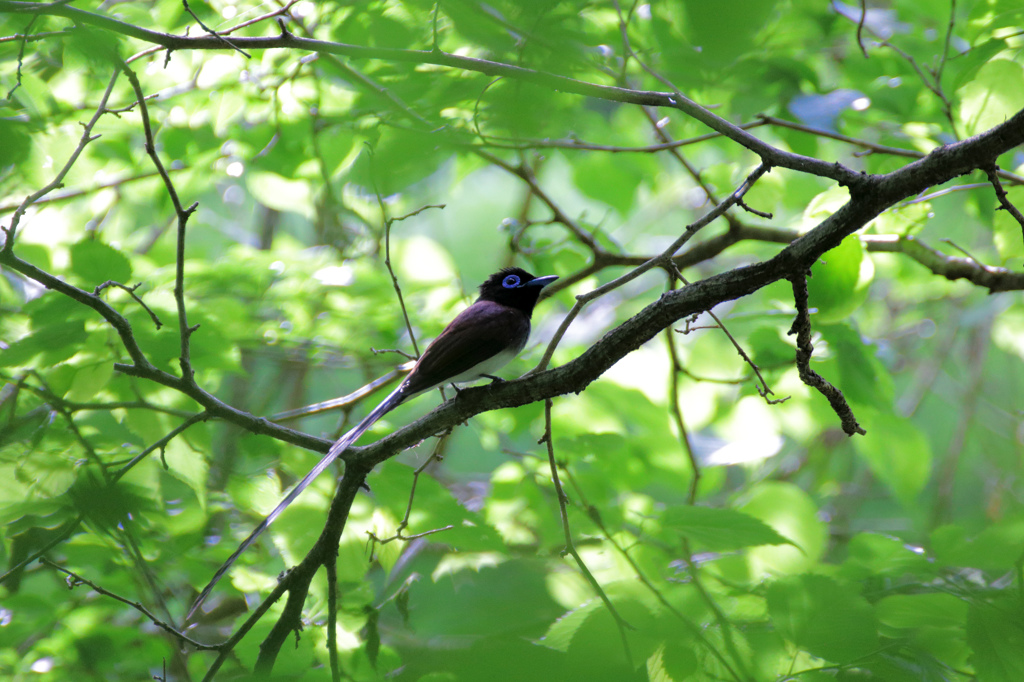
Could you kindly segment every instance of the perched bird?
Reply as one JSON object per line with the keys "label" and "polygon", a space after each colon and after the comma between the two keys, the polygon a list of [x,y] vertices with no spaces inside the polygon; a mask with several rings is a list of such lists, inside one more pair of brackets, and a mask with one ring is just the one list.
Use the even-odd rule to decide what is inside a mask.
{"label": "perched bird", "polygon": [[474,303],[458,315],[425,350],[401,384],[352,429],[335,441],[328,452],[241,544],[202,591],[188,613],[189,619],[235,561],[304,490],[325,469],[379,419],[401,404],[425,392],[449,383],[464,383],[483,378],[499,379],[491,374],[506,364],[522,350],[529,338],[531,315],[542,289],[558,278],[554,276],[536,277],[519,268],[506,268],[490,276],[479,288],[480,294]]}

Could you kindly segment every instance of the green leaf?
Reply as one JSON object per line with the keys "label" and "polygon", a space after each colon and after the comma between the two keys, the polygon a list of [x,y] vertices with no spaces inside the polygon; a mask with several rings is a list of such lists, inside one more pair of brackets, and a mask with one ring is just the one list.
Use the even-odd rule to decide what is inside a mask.
{"label": "green leaf", "polygon": [[31,320],[33,328],[37,330],[50,325],[67,322],[78,319],[92,318],[94,314],[89,310],[84,309],[79,303],[67,297],[51,293],[29,301],[24,307],[24,312],[28,314]]}
{"label": "green leaf", "polygon": [[842,567],[842,575],[851,580],[863,579],[872,575],[878,575],[898,577],[906,574],[919,575],[927,575],[930,567],[929,559],[920,551],[916,551],[897,538],[873,533],[859,533],[850,540],[847,550],[847,558]]}
{"label": "green leaf", "polygon": [[973,538],[968,538],[966,531],[959,525],[950,525],[939,527],[932,533],[931,544],[937,560],[947,566],[972,567],[999,572],[1011,570],[1024,555],[1024,517],[1018,515],[1002,520],[985,528]]}
{"label": "green leaf", "polygon": [[972,658],[979,682],[1018,682],[1024,678],[1024,620],[1021,616],[1020,606],[1017,599],[1000,599],[992,604],[976,603],[968,610],[966,631],[968,644],[973,650]]}
{"label": "green leaf", "polygon": [[[948,60],[944,81],[952,84],[952,90],[958,90],[967,82],[974,78],[980,69],[997,55],[1007,49],[1007,42],[1003,39],[991,39],[980,45],[973,45],[967,53],[959,55],[956,59]],[[976,8],[985,7],[985,5],[975,5]]]}
{"label": "green leaf", "polygon": [[245,174],[245,181],[250,193],[262,204],[281,212],[297,212],[304,216],[311,217],[315,214],[313,207],[309,183],[302,180],[291,180],[269,171],[251,170]]}
{"label": "green leaf", "polygon": [[592,599],[576,609],[569,611],[561,616],[550,626],[545,634],[540,640],[543,645],[559,651],[567,651],[576,633],[593,613],[604,607],[598,599]]}
{"label": "green leaf", "polygon": [[[465,552],[499,551],[505,548],[495,529],[486,523],[482,515],[469,512],[435,477],[425,473],[415,479],[415,496],[409,518],[409,526],[405,531],[408,535],[447,528],[429,538],[434,542],[444,544]],[[404,464],[392,460],[382,465],[379,476],[375,475],[370,482],[377,503],[383,508],[389,510],[393,519],[403,518],[409,505],[409,495],[414,482],[413,470]],[[377,533],[388,531],[384,529]]]}
{"label": "green leaf", "polygon": [[[443,441],[444,458],[421,474],[411,507],[412,471],[435,445],[429,441],[378,466],[352,505],[337,554],[339,663],[345,679],[401,678],[690,682],[756,680],[927,682],[988,675],[1001,654],[967,642],[968,603],[1009,612],[1024,543],[1020,413],[1024,384],[1024,298],[945,279],[915,261],[896,237],[914,235],[935,249],[1019,271],[1024,237],[987,188],[965,191],[966,175],[923,195],[900,196],[898,172],[890,177],[895,204],[813,266],[815,368],[844,392],[869,436],[847,439],[824,398],[802,385],[793,367],[792,292],[785,279],[715,307],[784,404],[767,405],[752,392],[746,367],[722,329],[668,330],[632,351],[577,394],[553,401],[551,432],[577,550],[627,623],[628,656],[615,621],[572,560],[559,554],[565,539],[544,447],[544,401],[481,413]],[[627,53],[615,4],[527,0],[299,4],[286,29],[349,44],[362,58],[275,48],[245,57],[229,49],[145,54],[132,66],[145,92],[156,145],[184,204],[200,204],[188,230],[185,293],[198,385],[237,409],[265,416],[354,392],[402,362],[370,349],[422,347],[472,300],[482,279],[505,264],[562,276],[557,295],[538,304],[530,346],[500,376],[527,372],[576,298],[628,273],[741,186],[758,161],[748,148],[667,106],[656,112],[622,101],[670,86],[773,147],[877,176],[906,168],[913,160],[786,125],[794,98],[857,91],[866,98],[831,121],[849,139],[927,154],[987,117],[997,123],[1020,97],[1022,0],[958,2],[941,81],[957,122],[914,70],[937,68],[950,15],[929,0],[871,4],[862,56],[854,32],[857,3],[673,0],[622,6],[632,54]],[[155,514],[98,482],[76,508],[67,492],[84,471],[115,470],[177,427],[197,406],[182,385],[118,373],[113,362],[129,360],[115,330],[93,310],[5,264],[0,268],[0,365],[0,422],[1,567],[46,547],[83,508],[101,508],[50,554],[129,600],[152,600],[132,557],[142,557],[153,581],[181,595],[201,585],[319,455],[215,421],[190,427],[160,456],[145,458],[123,480],[159,506]],[[179,377],[173,206],[141,145],[140,110],[122,73],[91,140],[63,179],[19,221],[15,255],[86,290],[112,277],[135,285],[164,328],[122,290],[102,296],[124,314],[147,361]],[[0,13],[0,99],[0,180],[0,224],[62,169],[129,46],[122,35],[53,14]],[[40,679],[144,679],[166,652],[127,604],[68,589],[35,562],[22,571],[20,593],[0,596],[15,617],[0,630],[0,678],[39,675]],[[852,199],[850,190],[816,174],[776,167],[746,190],[747,211],[711,223],[679,252],[697,290],[762,266]],[[269,595],[281,571],[300,562],[322,533],[341,465],[323,474],[242,558],[215,598],[228,608]],[[665,290],[665,273],[648,272],[585,306],[558,345],[552,367],[592,356],[594,343],[655,303]],[[315,579],[303,610],[312,626],[274,664],[281,678],[313,677],[330,666],[323,628],[329,585]],[[203,33],[180,1],[92,4],[99,16],[174,35]],[[278,20],[251,3],[198,0],[191,7],[212,30],[251,20],[246,36],[279,36]],[[948,496],[915,446],[924,433],[938,458],[976,396]],[[684,505],[695,472],[684,448],[757,456],[757,439],[782,448],[766,461],[701,467],[696,508]],[[368,411],[381,392],[339,409],[285,422],[302,433],[328,436]],[[267,612],[219,671],[227,679],[246,678],[275,619]],[[365,441],[413,422],[441,401],[427,394],[390,414]],[[409,507],[409,534],[454,526],[414,541],[368,546],[366,532],[392,535]],[[640,154],[585,150],[573,140],[621,149],[655,144],[663,133],[683,146]],[[43,390],[101,407],[73,409],[73,432]],[[368,168],[372,148],[375,178],[393,227],[388,241]],[[706,554],[680,573],[680,540]],[[597,254],[561,221],[565,215],[598,242]],[[883,423],[899,396],[907,426]],[[871,43],[890,29],[904,54]],[[1021,153],[1013,148],[996,159],[1017,172]],[[872,616],[883,633],[877,654],[870,651]],[[946,526],[935,529],[929,512],[938,498]],[[1007,183],[1011,201],[1024,206],[1024,190]],[[386,261],[400,284],[409,330]]]}
{"label": "green leaf", "polygon": [[130,261],[118,250],[106,244],[95,239],[86,239],[71,245],[71,270],[84,282],[83,287],[90,288],[111,280],[128,286],[132,273]]}
{"label": "green leaf", "polygon": [[865,258],[863,245],[857,235],[850,235],[842,241],[840,245],[825,253],[812,267],[812,275],[808,280],[809,306],[817,310],[816,314],[812,316],[812,323],[817,324],[841,321],[845,319],[863,303],[867,296],[869,284],[873,276],[873,269],[870,259]]}
{"label": "green leaf", "polygon": [[959,118],[967,135],[975,135],[1004,122],[1024,107],[1024,66],[1008,59],[994,59],[981,67],[974,79],[958,90],[960,101]]}
{"label": "green leaf", "polygon": [[803,230],[809,230],[832,215],[850,200],[849,192],[846,188],[838,186],[830,186],[829,188],[813,196],[805,205],[803,211]]}
{"label": "green leaf", "polygon": [[[48,271],[52,270],[52,255],[50,250],[45,245],[19,242],[15,250],[18,256],[24,260],[41,269]],[[40,298],[48,298],[57,299],[67,302],[69,307],[77,307],[72,301],[67,301],[62,297],[53,296]],[[40,302],[39,298],[26,304],[25,308],[27,309],[35,303]]]}
{"label": "green leaf", "polygon": [[649,682],[676,682],[688,679],[698,668],[699,664],[692,647],[681,646],[676,642],[665,642],[648,658],[646,665]]}
{"label": "green leaf", "polygon": [[209,465],[203,455],[182,439],[174,439],[166,446],[164,456],[169,472],[188,486],[195,494],[201,508],[205,510],[207,501],[207,480],[209,472]]}
{"label": "green leaf", "polygon": [[78,512],[84,515],[86,520],[106,532],[113,532],[115,528],[126,523],[132,518],[145,518],[144,512],[153,509],[151,498],[144,489],[123,482],[112,484],[103,480],[94,472],[86,470],[76,480],[72,487],[68,490],[68,494]]}
{"label": "green leaf", "polygon": [[932,454],[928,439],[912,422],[891,414],[878,412],[865,419],[867,435],[853,440],[855,449],[867,462],[873,473],[888,486],[900,501],[908,507],[913,505],[926,483],[931,472]]}
{"label": "green leaf", "polygon": [[451,156],[452,152],[439,147],[443,139],[438,135],[401,129],[381,128],[379,140],[373,145],[372,152],[366,150],[355,163],[350,178],[371,193],[375,186],[385,196],[404,190],[411,184],[420,181],[436,170],[440,163]]}
{"label": "green leaf", "polygon": [[826,576],[814,575],[803,575],[771,584],[767,591],[767,604],[772,621],[785,637],[812,655],[837,663],[842,663],[863,657],[875,651],[879,645],[876,623],[871,607],[854,586],[840,583]]}
{"label": "green leaf", "polygon": [[795,348],[791,343],[787,343],[780,334],[777,328],[766,326],[756,328],[748,337],[749,353],[758,367],[771,367],[793,362],[795,355]]}
{"label": "green leaf", "polygon": [[701,46],[700,54],[709,66],[716,67],[726,66],[743,54],[753,49],[757,42],[755,37],[768,23],[774,7],[773,3],[762,0],[737,0],[725,3],[710,3],[703,0],[683,0],[687,21],[687,35],[692,45]]}
{"label": "green leaf", "polygon": [[[28,159],[31,146],[31,130],[28,122],[8,119],[0,119],[0,137],[3,141],[4,157],[0,164],[7,165],[20,163]],[[21,253],[22,258],[27,258],[26,254]]]}
{"label": "green leaf", "polygon": [[99,393],[104,390],[114,374],[113,362],[105,361],[90,364],[79,367],[72,381],[71,387],[65,397],[69,400],[81,402],[86,402],[92,399]]}
{"label": "green leaf", "polygon": [[75,31],[69,31],[69,37],[66,41],[68,56],[75,55],[81,57],[86,63],[101,69],[106,69],[117,63],[121,45],[120,36],[117,32],[104,31],[84,26],[77,26]]}
{"label": "green leaf", "polygon": [[632,207],[636,192],[643,178],[651,172],[653,165],[633,154],[600,154],[582,163],[573,164],[573,179],[579,189],[592,198],[605,202],[613,207],[622,215],[626,215]]}
{"label": "green leaf", "polygon": [[749,549],[748,555],[751,568],[757,575],[775,575],[801,572],[815,565],[824,551],[827,539],[826,527],[819,518],[817,506],[807,493],[792,483],[777,481],[763,481],[751,487],[745,503],[740,507],[740,511],[759,519],[793,542],[796,546],[762,546]]}
{"label": "green leaf", "polygon": [[11,344],[8,348],[0,352],[0,366],[11,367],[28,365],[38,355],[47,351],[50,362],[59,362],[74,355],[87,337],[82,319],[48,325]]}
{"label": "green leaf", "polygon": [[879,346],[870,342],[861,335],[849,324],[844,322],[840,324],[820,325],[815,327],[829,345],[832,359],[822,367],[837,366],[839,376],[830,376],[828,369],[821,369],[844,393],[850,402],[865,405],[886,405],[892,402],[894,394],[893,380],[885,366],[878,360]]}
{"label": "green leaf", "polygon": [[715,551],[722,551],[761,545],[796,545],[763,522],[749,515],[732,509],[697,506],[674,506],[666,511],[662,517],[663,523],[705,547]]}
{"label": "green leaf", "polygon": [[932,627],[960,627],[964,625],[968,610],[968,602],[951,594],[936,593],[930,594],[895,595],[885,597],[875,604],[875,612],[879,621],[892,627],[903,628]]}
{"label": "green leaf", "polygon": [[79,430],[96,446],[113,451],[119,450],[127,444],[131,444],[142,447],[143,443],[142,439],[126,427],[124,423],[118,421],[111,410],[92,410],[80,413],[76,418]]}

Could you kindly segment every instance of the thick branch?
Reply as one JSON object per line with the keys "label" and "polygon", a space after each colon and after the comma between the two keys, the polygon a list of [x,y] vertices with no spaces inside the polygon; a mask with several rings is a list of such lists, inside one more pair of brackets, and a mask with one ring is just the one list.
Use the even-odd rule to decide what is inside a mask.
{"label": "thick branch", "polygon": [[[913,236],[862,234],[860,238],[865,248],[871,253],[897,253],[909,257],[935,274],[953,281],[964,279],[993,293],[1024,290],[1024,272],[1015,272],[1005,267],[991,266],[973,259],[945,254]],[[673,257],[672,262],[681,270],[709,261],[736,244],[745,241],[752,241],[787,245],[798,239],[801,235],[796,229],[743,225],[735,229],[730,229],[697,244]],[[652,256],[603,253],[592,268],[587,268],[559,280],[558,287],[564,289],[606,267],[636,267],[648,262]]]}
{"label": "thick branch", "polygon": [[48,288],[59,292],[99,313],[117,332],[121,342],[132,359],[133,364],[115,363],[115,368],[124,374],[146,379],[177,390],[192,398],[204,408],[211,417],[224,419],[255,434],[268,435],[305,448],[325,452],[330,445],[330,441],[284,427],[230,406],[204,390],[194,383],[164,371],[151,364],[136,341],[132,328],[128,320],[100,297],[67,283],[61,279],[19,258],[9,251],[0,249],[0,264],[11,268]]}
{"label": "thick branch", "polygon": [[274,37],[232,37],[232,48],[227,48],[219,35],[181,36],[154,31],[69,6],[44,3],[14,2],[0,0],[0,11],[60,16],[172,50],[219,50],[236,48],[254,50],[282,48],[345,56],[356,59],[378,59],[386,61],[436,65],[529,82],[553,90],[618,102],[676,109],[701,122],[756,154],[769,165],[790,169],[832,179],[844,185],[854,185],[861,181],[861,175],[842,165],[784,151],[766,143],[739,127],[732,124],[679,93],[636,90],[592,83],[518,66],[446,53],[439,50],[410,50],[361,46],[299,37],[286,32]]}
{"label": "thick branch", "polygon": [[929,246],[912,236],[884,235],[873,235],[865,238],[865,244],[869,251],[900,253],[908,256],[933,272],[952,281],[964,278],[973,284],[989,289],[990,293],[1024,290],[1024,272],[1014,272],[1006,268],[986,265],[971,258],[947,255]]}
{"label": "thick branch", "polygon": [[[808,269],[819,257],[896,202],[988,164],[1000,154],[1024,142],[1024,110],[1001,125],[978,136],[940,149],[904,168],[883,176],[866,176],[850,202],[770,260],[722,273],[666,295],[609,333],[577,359],[557,369],[514,382],[464,391],[461,397],[370,447],[351,449],[345,459],[375,463],[483,411],[520,405],[568,393],[578,393],[620,359],[679,319],[747,295],[771,283]],[[134,364],[116,366],[119,371],[171,387],[195,399],[213,417],[224,419],[256,434],[267,435],[313,450],[326,452],[329,441],[276,425],[224,403],[200,388],[151,365],[137,345],[127,320],[100,298],[75,287],[7,252],[0,251],[1,263],[98,311],[118,332]],[[901,249],[927,265],[928,252],[917,248],[912,240],[901,240]],[[964,265],[970,272],[959,275],[942,272],[947,277],[963,276],[976,282],[982,273],[972,265]],[[1004,290],[1006,280],[993,270],[991,290]],[[942,263],[930,264],[937,272]]]}
{"label": "thick branch", "polygon": [[311,581],[320,567],[333,562],[337,556],[340,539],[347,522],[348,515],[356,495],[365,482],[369,468],[348,465],[330,508],[324,530],[314,546],[301,563],[290,571],[280,583],[289,593],[284,611],[260,646],[260,654],[255,667],[257,673],[269,673],[282,646],[291,632],[302,627],[302,607],[308,594]]}
{"label": "thick branch", "polygon": [[482,412],[500,408],[513,407],[569,393],[579,393],[619,360],[651,339],[666,327],[685,317],[711,309],[721,303],[748,295],[769,284],[806,271],[827,251],[839,245],[842,239],[863,227],[890,206],[925,189],[985,166],[986,161],[1024,142],[1024,110],[1001,125],[973,138],[940,149],[898,171],[882,176],[864,176],[864,182],[849,202],[809,232],[794,241],[771,259],[716,275],[666,294],[608,333],[576,359],[558,368],[506,383],[464,390],[454,399],[422,418],[372,445],[350,451],[352,459],[371,467],[433,435]]}

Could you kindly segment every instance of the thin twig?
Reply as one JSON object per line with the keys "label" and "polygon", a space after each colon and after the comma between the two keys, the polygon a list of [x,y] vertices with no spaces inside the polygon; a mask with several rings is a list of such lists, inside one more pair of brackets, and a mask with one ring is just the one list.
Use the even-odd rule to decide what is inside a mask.
{"label": "thin twig", "polygon": [[141,603],[132,601],[106,589],[68,569],[67,569],[42,556],[38,561],[48,566],[67,575],[67,584],[70,589],[83,585],[88,586],[100,595],[109,597],[133,608],[150,620],[154,625],[172,635],[181,643],[186,643],[200,650],[217,650],[218,646],[205,644],[189,637],[168,623],[158,618]]}
{"label": "thin twig", "polygon": [[680,388],[679,375],[682,371],[682,366],[671,330],[666,330],[665,337],[672,369],[669,376],[669,407],[678,432],[680,444],[690,464],[692,471],[691,479],[688,487],[687,504],[691,506],[695,503],[702,472],[700,464],[691,445],[688,432],[683,418],[680,400]]}
{"label": "thin twig", "polygon": [[743,200],[741,199],[736,203],[739,207],[752,214],[765,219],[771,219],[774,217],[772,213],[758,210],[751,207]]}
{"label": "thin twig", "polygon": [[553,446],[553,435],[551,415],[552,401],[548,398],[545,402],[545,433],[539,442],[546,445],[550,469],[558,503],[563,530],[565,545],[562,555],[568,554],[572,556],[581,572],[591,586],[595,591],[616,623],[629,667],[633,668],[633,661],[626,630],[634,629],[618,612],[599,583],[590,571],[576,549],[572,536],[572,532],[567,515],[567,505],[568,499],[562,487],[559,477]]}
{"label": "thin twig", "polygon": [[1024,214],[1010,201],[1006,191],[1003,187],[999,179],[997,167],[992,166],[985,169],[988,178],[993,187],[1000,205],[999,208],[1007,211],[1018,223],[1022,229],[1022,234],[1024,234]]}
{"label": "thin twig", "polygon": [[84,514],[79,514],[79,516],[66,522],[61,530],[43,546],[26,558],[11,566],[4,574],[0,575],[0,585],[2,585],[6,580],[15,575],[36,560],[41,558],[52,549],[66,540],[79,528],[85,517]]}
{"label": "thin twig", "polygon": [[16,72],[16,84],[8,91],[6,99],[10,100],[16,91],[22,84],[22,76],[23,62],[26,45],[29,40],[30,32],[32,27],[38,18],[38,15],[34,15],[29,21],[24,31],[19,48]]}
{"label": "thin twig", "polygon": [[[680,444],[690,463],[694,473],[688,491],[687,504],[692,506],[696,501],[701,474],[701,469],[690,439],[690,435],[684,423],[680,401],[678,376],[682,367],[671,333],[667,329],[665,334],[673,369],[670,378],[670,408],[678,430]],[[736,646],[732,636],[732,625],[719,606],[704,586],[697,567],[693,562],[691,549],[688,538],[684,537],[682,543],[683,550],[686,556],[686,568],[692,583],[702,598],[714,614],[722,632],[726,647],[741,671],[737,673],[719,653],[720,660],[734,678],[748,680],[752,679]],[[717,650],[712,649],[714,654]]]}
{"label": "thin twig", "polygon": [[146,99],[137,76],[127,64],[121,61],[120,68],[128,78],[136,95],[145,133],[145,148],[162,179],[173,205],[177,219],[176,263],[174,296],[178,312],[180,351],[179,361],[182,380],[189,384],[195,384],[194,373],[190,357],[190,337],[199,326],[189,327],[184,292],[184,272],[186,227],[189,218],[199,205],[197,201],[186,209],[182,205],[174,185],[157,152]]}
{"label": "thin twig", "polygon": [[[391,537],[381,538],[371,531],[366,531],[371,543],[375,545],[385,545],[396,540],[407,541],[417,539],[449,530],[455,527],[451,524],[438,528],[411,535],[405,535],[404,530],[408,527],[414,501],[419,478],[430,464],[441,459],[441,451],[448,433],[439,439],[430,455],[421,466],[414,470],[412,483],[410,487],[409,495],[404,516]],[[373,551],[371,546],[371,556]]]}
{"label": "thin twig", "polygon": [[391,223],[403,221],[409,218],[415,217],[424,211],[430,209],[442,209],[446,208],[446,204],[427,204],[409,213],[391,219]]}
{"label": "thin twig", "polygon": [[856,37],[858,45],[865,59],[869,58],[867,50],[863,41],[863,31],[865,23],[867,10],[867,4],[866,0],[861,0],[860,8],[861,10],[856,31]]}
{"label": "thin twig", "polygon": [[243,55],[248,59],[251,59],[251,55],[238,47],[222,35],[207,26],[194,12],[189,5],[187,0],[182,0],[183,7],[203,29],[209,34],[217,38],[227,46]]}
{"label": "thin twig", "polygon": [[660,590],[653,584],[633,557],[608,529],[604,523],[599,510],[588,502],[580,486],[569,469],[563,466],[566,477],[572,485],[588,517],[602,533],[604,539],[625,559],[640,581],[655,597],[664,608],[686,626],[696,640],[700,642],[737,682],[744,680],[725,657],[706,636],[703,627],[693,621],[668,600]]}
{"label": "thin twig", "polygon": [[0,249],[8,254],[12,252],[19,223],[23,216],[30,206],[47,194],[63,186],[63,179],[77,161],[79,157],[87,145],[96,138],[92,134],[92,130],[101,117],[106,111],[106,105],[110,97],[119,74],[119,70],[115,70],[100,100],[95,113],[87,124],[83,124],[83,133],[78,144],[69,157],[65,164],[50,183],[25,198],[17,208],[8,227],[0,226],[0,230],[6,235],[4,243]]}
{"label": "thin twig", "polygon": [[992,292],[1024,290],[1024,273],[1013,271],[1006,268],[987,265],[980,262],[972,256],[961,258],[947,255],[929,246],[922,241],[912,236],[890,235],[862,235],[862,239],[870,252],[883,252],[904,254],[936,274],[951,280],[964,279],[974,284],[988,289]]}
{"label": "thin twig", "polygon": [[972,253],[949,238],[944,238],[939,240],[940,242],[948,244],[959,252],[963,253],[965,257],[976,264],[981,265],[983,262],[976,258]]}
{"label": "thin twig", "polygon": [[[85,453],[87,459],[95,465],[102,475],[105,482],[110,483],[110,479],[108,463],[98,455],[90,440],[84,436],[75,421],[72,412],[65,407],[62,401],[56,400],[49,403],[55,412],[61,415],[67,425],[67,429],[81,446]],[[43,377],[36,370],[30,370],[30,374],[39,382],[43,389],[44,394],[55,395]]]}
{"label": "thin twig", "polygon": [[736,644],[733,634],[734,627],[725,613],[712,596],[703,583],[703,579],[694,561],[689,538],[683,537],[681,544],[686,557],[685,566],[691,582],[704,602],[710,609],[721,631],[726,648],[740,669],[739,673],[733,672],[737,677],[748,682],[753,682],[754,676],[750,674]]}
{"label": "thin twig", "polygon": [[882,40],[879,45],[890,48],[908,62],[917,74],[924,86],[939,98],[942,103],[944,115],[949,123],[953,135],[956,139],[960,139],[953,114],[952,105],[942,89],[941,84],[933,74],[930,78],[924,71],[913,57],[902,49],[886,40]]}
{"label": "thin twig", "polygon": [[[302,0],[290,0],[287,4],[280,8],[235,25],[219,32],[218,37],[229,35],[243,28],[265,21],[265,20],[287,15],[293,5],[294,5]],[[161,45],[157,45],[141,51],[133,55],[125,60],[129,64],[142,58],[168,48]],[[170,57],[170,51],[168,51],[167,57],[168,61]]]}
{"label": "thin twig", "polygon": [[[126,474],[148,455],[157,449],[162,449],[175,437],[193,425],[208,418],[205,412],[193,416],[142,452],[116,471],[109,475],[109,484],[115,483]],[[0,584],[17,571],[43,555],[68,538],[77,530],[84,519],[84,515],[80,515],[75,519],[69,521],[61,532],[56,535],[51,541],[32,555],[12,567],[0,577]],[[31,390],[38,390],[30,386],[26,386]],[[101,471],[106,473],[105,468],[101,467]],[[64,403],[69,406],[74,403]],[[93,409],[84,407],[80,409]],[[52,394],[47,388],[47,393]]]}
{"label": "thin twig", "polygon": [[[619,19],[619,30],[624,52],[628,58],[633,60],[646,72],[679,94],[679,91],[671,81],[645,63],[634,51],[628,35],[628,25],[617,0],[614,2]],[[673,148],[668,151],[684,168],[703,191],[708,201],[714,204],[720,203],[713,190],[702,177],[700,173],[682,154],[678,148]],[[659,124],[658,118],[651,107],[642,107],[641,110],[650,123],[655,135],[664,143],[668,143],[672,141],[663,126]],[[732,227],[734,222],[731,216],[726,212],[725,217]],[[625,73],[623,73],[621,84],[625,85]]]}
{"label": "thin twig", "polygon": [[418,359],[420,353],[415,333],[412,326],[405,303],[400,284],[391,262],[390,236],[393,220],[389,218],[383,197],[377,184],[373,150],[369,149],[367,160],[370,178],[380,211],[385,243],[385,265],[390,275],[392,282],[415,355]]}
{"label": "thin twig", "polygon": [[208,420],[210,416],[208,412],[201,412],[191,416],[177,427],[145,449],[112,474],[111,481],[116,482],[130,471],[140,462],[145,459],[148,455],[157,450],[164,451],[169,442],[195,424]]}
{"label": "thin twig", "polygon": [[[157,175],[156,171],[131,176],[118,178],[105,182],[98,183],[88,188],[69,190],[61,192],[55,192],[34,202],[35,205],[39,205],[66,200],[94,193],[103,189],[114,188],[137,181],[151,178]],[[0,205],[0,214],[17,208],[19,204],[14,203]],[[117,110],[105,109],[106,113],[113,113],[124,112],[121,109]],[[187,169],[185,168],[171,168],[172,173]],[[132,109],[137,105],[137,101],[131,105]]]}
{"label": "thin twig", "polygon": [[[67,37],[70,33],[70,29],[64,29],[66,30],[45,32],[33,34],[27,34],[17,33],[0,37],[0,44],[5,43],[19,41],[26,41],[30,43],[36,42],[50,38]],[[8,100],[13,92],[8,92]]]}
{"label": "thin twig", "polygon": [[111,280],[109,280],[95,287],[93,294],[97,297],[105,288],[114,287],[119,288],[127,292],[150,316],[155,325],[156,329],[160,329],[162,324],[158,317],[142,300],[135,292],[143,284],[140,282],[130,287],[121,283]]}
{"label": "thin twig", "polygon": [[951,44],[955,25],[957,6],[957,0],[950,0],[950,11],[944,43],[943,50],[939,63],[934,73],[935,81],[941,89],[942,75],[950,53]]}
{"label": "thin twig", "polygon": [[[712,132],[688,138],[655,144],[639,146],[608,145],[587,142],[575,137],[564,139],[547,139],[513,138],[489,135],[482,147],[520,151],[549,148],[584,151],[595,151],[616,154],[654,154],[671,149],[675,149],[697,144],[722,137],[722,133]],[[766,125],[767,121],[759,120],[738,125],[741,130],[748,130]]]}
{"label": "thin twig", "polygon": [[841,134],[836,132],[810,126],[764,114],[757,115],[758,121],[777,127],[785,128],[820,137],[831,139],[860,147],[875,153],[879,153],[906,158],[917,159],[923,158],[926,154],[920,151],[887,146]]}
{"label": "thin twig", "polygon": [[104,411],[108,412],[118,409],[142,409],[184,418],[193,416],[193,412],[165,406],[144,400],[97,402],[81,402],[68,400],[54,393],[43,383],[38,387],[24,381],[20,387],[37,394],[47,404],[70,412],[87,411]]}
{"label": "thin twig", "polygon": [[566,227],[573,236],[597,256],[605,251],[592,234],[591,234],[565,213],[549,194],[541,187],[532,169],[526,164],[513,165],[480,149],[474,148],[475,153],[484,160],[519,178],[526,183],[531,193],[549,208],[552,214],[552,221]]}
{"label": "thin twig", "polygon": [[797,344],[796,361],[800,378],[808,386],[814,388],[827,398],[833,409],[840,418],[843,430],[849,436],[856,434],[865,435],[866,431],[858,423],[842,392],[810,368],[810,362],[813,350],[808,302],[807,274],[792,276],[791,280],[797,312],[794,322],[788,333],[797,336]]}
{"label": "thin twig", "polygon": [[758,179],[770,169],[763,163],[749,175],[732,194],[706,214],[686,227],[682,235],[660,254],[655,256],[618,278],[585,294],[577,295],[575,305],[566,315],[555,333],[538,365],[526,375],[530,375],[544,370],[550,362],[554,352],[570,325],[588,303],[622,286],[655,267],[665,267],[669,265],[674,254],[700,230],[725,213],[736,201],[744,196]]}
{"label": "thin twig", "polygon": [[989,183],[966,183],[968,184],[956,185],[932,192],[926,193],[896,204],[893,208],[898,209],[939,198],[957,192],[966,191],[983,187],[987,187]]}
{"label": "thin twig", "polygon": [[[789,400],[789,396],[779,399],[768,398],[774,393],[767,384],[759,368],[753,361],[717,315],[713,311],[709,310],[705,312],[715,321],[716,325],[727,337],[743,360],[750,366],[760,383],[754,385],[758,393],[769,405],[782,403]],[[689,281],[671,263],[667,269],[671,277],[682,281],[685,285],[689,285]],[[688,326],[687,331],[691,330]]]}
{"label": "thin twig", "polygon": [[220,668],[231,656],[235,647],[263,617],[266,613],[281,597],[288,589],[289,583],[282,579],[275,588],[259,605],[231,637],[213,648],[218,651],[218,655],[203,678],[203,682],[212,682]]}

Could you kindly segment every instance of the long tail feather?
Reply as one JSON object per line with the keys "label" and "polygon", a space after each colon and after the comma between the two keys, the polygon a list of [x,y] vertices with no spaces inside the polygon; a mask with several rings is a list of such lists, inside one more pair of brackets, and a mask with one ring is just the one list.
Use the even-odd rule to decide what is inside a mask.
{"label": "long tail feather", "polygon": [[401,403],[405,397],[402,393],[403,386],[399,386],[352,429],[334,442],[328,452],[298,483],[266,518],[261,522],[217,571],[192,605],[186,617],[186,621],[190,620],[196,611],[209,595],[222,577],[226,574],[237,559],[306,488],[341,454],[378,420]]}

